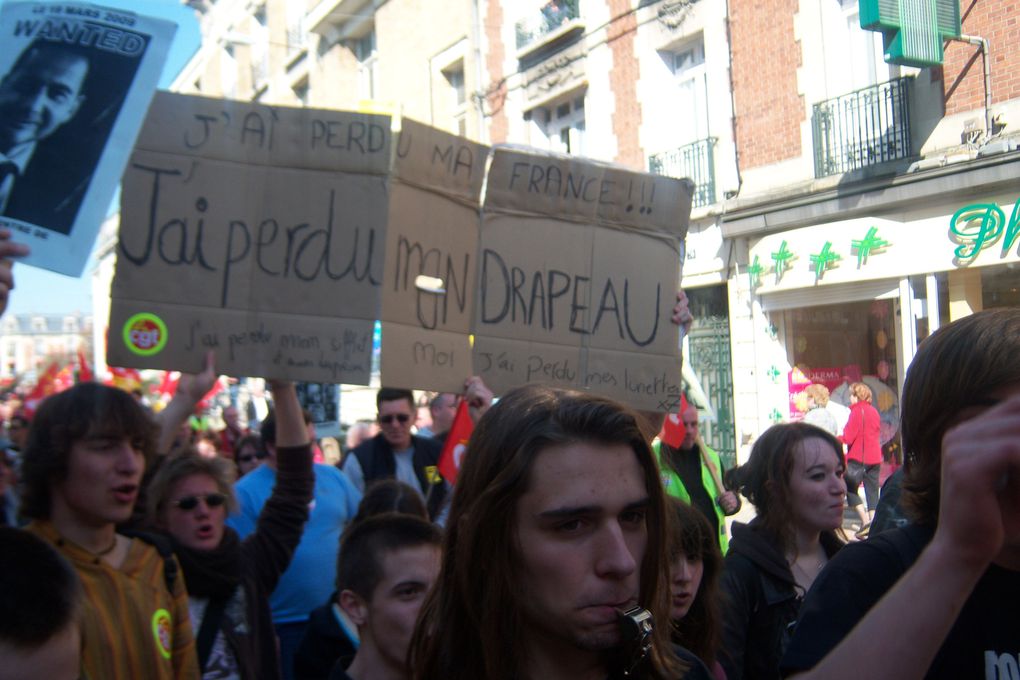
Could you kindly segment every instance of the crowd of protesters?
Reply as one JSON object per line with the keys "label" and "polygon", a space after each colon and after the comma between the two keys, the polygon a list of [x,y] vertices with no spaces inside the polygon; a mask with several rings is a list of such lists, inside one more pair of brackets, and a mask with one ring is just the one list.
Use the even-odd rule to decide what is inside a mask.
{"label": "crowd of protesters", "polygon": [[[1020,309],[977,313],[939,329],[921,344],[903,386],[901,427],[906,460],[897,491],[876,503],[874,425],[867,386],[851,385],[852,411],[842,433],[818,413],[808,421],[775,425],[759,435],[744,466],[727,472],[698,434],[696,410],[671,415],[685,435],[669,445],[661,414],[640,414],[601,396],[537,385],[516,388],[496,399],[478,378],[467,378],[462,395],[440,394],[431,399],[432,430],[414,431],[419,406],[408,390],[383,388],[377,396],[378,428],[352,427],[345,457],[335,464],[314,463],[315,436],[291,383],[269,379],[274,406],[255,433],[240,426],[235,408],[224,409],[222,429],[197,434],[188,422],[217,377],[212,353],[199,373],[182,377],[170,402],[155,415],[121,389],[86,381],[45,399],[31,418],[7,413],[9,446],[0,466],[3,523],[20,526],[0,528],[0,675],[13,678],[298,678],[455,680],[500,679],[978,678],[1020,678],[1020,630],[1012,608],[1020,591],[1020,366]],[[460,401],[475,423],[455,481],[436,475]],[[870,531],[850,537],[842,531],[845,504],[865,484]],[[12,284],[7,259],[20,254],[0,232],[0,314]],[[681,292],[672,320],[686,327],[691,317]],[[743,499],[750,522],[728,521]],[[813,408],[824,408],[828,394],[812,389]]]}

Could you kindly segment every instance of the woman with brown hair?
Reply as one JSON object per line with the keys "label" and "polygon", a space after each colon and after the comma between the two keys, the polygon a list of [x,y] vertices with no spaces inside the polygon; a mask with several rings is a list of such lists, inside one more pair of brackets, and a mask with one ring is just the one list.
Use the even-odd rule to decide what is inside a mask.
{"label": "woman with brown hair", "polygon": [[[879,497],[879,478],[882,459],[880,436],[880,415],[872,404],[872,391],[865,383],[855,382],[850,385],[850,415],[841,438],[848,448],[846,478],[848,503],[860,516],[862,525],[859,532],[865,532],[874,516]],[[858,493],[861,482],[864,483],[868,511],[864,511],[863,502]]]}
{"label": "woman with brown hair", "polygon": [[670,531],[671,599],[671,618],[673,626],[673,640],[700,658],[711,671],[716,680],[726,680],[726,675],[717,659],[721,638],[720,596],[719,581],[723,564],[723,557],[716,542],[711,525],[700,511],[689,504],[672,497],[667,502],[673,513],[674,523]]}
{"label": "woman with brown hair", "polygon": [[901,502],[912,522],[847,546],[822,573],[806,601],[782,668],[787,675],[807,671],[797,678],[835,680],[855,678],[1004,678],[1016,676],[1020,621],[1015,612],[1020,593],[1020,308],[981,311],[942,327],[922,342],[902,384],[901,430],[905,462]]}
{"label": "woman with brown hair", "polygon": [[169,535],[182,568],[189,595],[189,606],[202,677],[281,678],[278,646],[267,599],[291,561],[307,521],[314,483],[310,444],[295,390],[292,383],[272,382],[276,411],[263,423],[275,422],[278,477],[272,494],[260,514],[256,531],[243,540],[226,524],[227,512],[237,507],[232,485],[237,475],[233,461],[220,457],[205,457],[192,450],[168,458],[151,481],[147,497],[150,524]]}
{"label": "woman with brown hair", "polygon": [[757,517],[748,524],[735,523],[723,573],[723,641],[721,662],[729,680],[767,680],[779,677],[779,665],[802,600],[823,566],[843,545],[836,532],[841,528],[845,493],[842,447],[832,435],[814,426],[799,422],[775,425],[764,432],[754,445],[748,461],[738,472],[740,492],[756,507]]}

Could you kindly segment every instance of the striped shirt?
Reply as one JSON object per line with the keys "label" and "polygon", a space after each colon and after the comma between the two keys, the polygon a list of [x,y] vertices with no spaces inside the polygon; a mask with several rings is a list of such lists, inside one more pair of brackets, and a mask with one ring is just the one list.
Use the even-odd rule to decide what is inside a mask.
{"label": "striped shirt", "polygon": [[134,678],[150,680],[199,679],[197,657],[190,622],[186,589],[179,568],[172,595],[167,589],[164,572],[164,559],[154,547],[138,539],[132,539],[127,556],[119,569],[61,536],[49,521],[35,521],[26,528],[54,545],[74,567],[81,581],[85,595],[82,664],[83,677],[94,680],[122,678]]}

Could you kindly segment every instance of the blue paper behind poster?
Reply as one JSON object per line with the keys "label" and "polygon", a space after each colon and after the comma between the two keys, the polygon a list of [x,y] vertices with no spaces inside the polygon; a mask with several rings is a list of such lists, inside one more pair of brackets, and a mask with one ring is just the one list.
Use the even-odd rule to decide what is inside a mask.
{"label": "blue paper behind poster", "polygon": [[84,3],[5,3],[0,10],[0,134],[0,225],[11,227],[15,241],[28,243],[33,253],[23,262],[77,277],[82,272],[152,98],[177,25],[170,22]]}

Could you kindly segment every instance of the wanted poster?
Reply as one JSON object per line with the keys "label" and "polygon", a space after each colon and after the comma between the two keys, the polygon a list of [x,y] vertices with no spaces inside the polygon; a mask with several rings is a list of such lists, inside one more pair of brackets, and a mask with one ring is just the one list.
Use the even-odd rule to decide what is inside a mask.
{"label": "wanted poster", "polygon": [[12,229],[13,240],[28,244],[32,251],[25,263],[73,276],[81,275],[153,95],[177,26],[171,22],[89,4],[17,2],[0,6],[0,170],[0,225]]}

